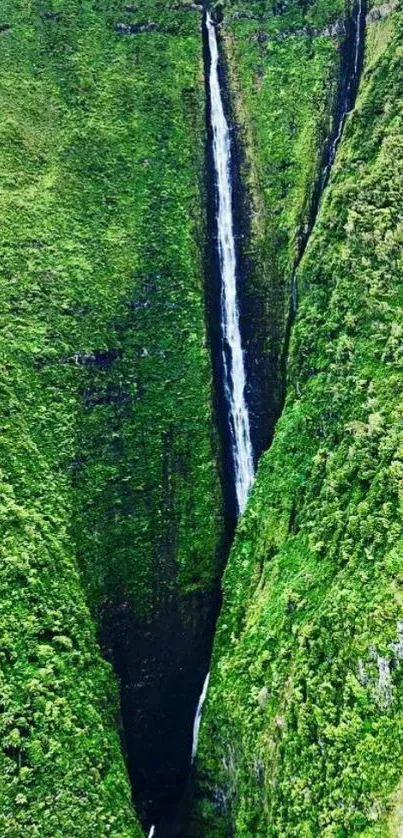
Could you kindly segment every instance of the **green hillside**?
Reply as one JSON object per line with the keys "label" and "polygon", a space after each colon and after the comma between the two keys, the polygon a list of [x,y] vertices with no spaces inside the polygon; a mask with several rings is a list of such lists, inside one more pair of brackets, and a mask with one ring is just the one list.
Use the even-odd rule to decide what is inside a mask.
{"label": "green hillside", "polygon": [[[0,781],[0,834],[6,836],[139,836],[130,803],[130,792],[118,738],[117,688],[109,666],[102,661],[88,607],[103,625],[102,613],[124,607],[143,634],[160,614],[174,607],[198,630],[197,615],[183,605],[203,594],[206,602],[217,584],[222,534],[221,494],[216,463],[217,440],[212,425],[210,364],[204,325],[204,86],[199,12],[145,1],[138,12],[120,3],[66,0],[22,2],[1,3],[0,62],[2,400],[1,463],[4,483],[2,592],[2,765]],[[108,622],[106,644],[112,640]]]}
{"label": "green hillside", "polygon": [[298,273],[300,303],[290,349],[287,402],[271,449],[261,460],[252,499],[240,524],[224,582],[224,605],[215,644],[210,694],[206,709],[198,762],[198,802],[192,835],[290,837],[399,836],[401,828],[399,788],[403,772],[402,704],[402,365],[402,100],[402,13],[386,14],[368,21],[365,66],[356,109],[350,116],[316,226]]}

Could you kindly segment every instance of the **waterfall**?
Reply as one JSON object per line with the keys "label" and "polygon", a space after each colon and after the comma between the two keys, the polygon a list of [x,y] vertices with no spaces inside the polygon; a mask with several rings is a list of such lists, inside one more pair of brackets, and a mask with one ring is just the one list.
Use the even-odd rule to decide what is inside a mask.
{"label": "waterfall", "polygon": [[358,75],[360,59],[361,47],[361,41],[363,25],[364,5],[364,0],[358,0],[358,5],[356,27],[355,47],[354,66],[354,82],[356,83],[358,80]]}
{"label": "waterfall", "polygon": [[336,133],[330,147],[327,163],[323,173],[321,185],[321,192],[326,187],[332,166],[335,160],[337,150],[341,140],[347,114],[353,109],[359,81],[360,62],[362,43],[364,28],[364,4],[365,0],[358,0],[356,10],[354,23],[355,29],[353,63],[353,68],[343,93]]}
{"label": "waterfall", "polygon": [[208,685],[210,676],[210,673],[208,673],[205,679],[203,686],[202,692],[200,696],[198,704],[194,721],[193,732],[192,752],[191,759],[192,765],[194,761],[197,753],[198,742],[201,722],[203,708],[207,694]]}
{"label": "waterfall", "polygon": [[[206,11],[206,27],[208,38],[210,61],[209,81],[213,154],[216,185],[216,215],[218,250],[221,284],[220,312],[221,351],[223,374],[223,389],[228,408],[228,416],[234,472],[234,481],[238,515],[243,513],[254,478],[254,466],[249,417],[245,396],[246,378],[241,338],[237,292],[237,267],[232,200],[231,165],[231,143],[229,127],[225,116],[219,78],[219,54],[215,28],[210,15]],[[196,759],[203,709],[207,694],[210,672],[205,678],[194,718],[191,757],[191,766]],[[148,838],[155,838],[161,829],[159,824],[150,828]]]}
{"label": "waterfall", "polygon": [[254,479],[254,468],[249,419],[245,396],[246,379],[239,321],[239,311],[237,297],[237,269],[232,202],[231,167],[231,142],[229,128],[225,116],[219,81],[219,55],[215,27],[207,11],[206,20],[210,58],[210,67],[209,82],[213,139],[213,152],[217,190],[217,218],[218,249],[221,278],[221,324],[224,389],[229,408],[229,420],[231,439],[231,447],[234,466],[236,497],[239,515],[244,511],[249,493]]}
{"label": "waterfall", "polygon": [[[221,283],[221,333],[222,337],[223,385],[229,409],[229,419],[237,505],[239,515],[244,511],[249,493],[254,479],[254,467],[249,418],[245,395],[246,378],[239,321],[239,311],[237,297],[237,266],[234,233],[231,174],[231,143],[229,127],[225,116],[219,80],[219,54],[215,28],[208,12],[206,18],[210,58],[209,88],[210,92],[211,124],[213,135],[213,152],[217,192],[217,212],[216,216]],[[191,763],[196,758],[202,714],[210,677],[209,672],[205,679],[194,719]]]}
{"label": "waterfall", "polygon": [[148,838],[154,838],[155,834],[155,826],[153,825],[150,830],[148,836]]}

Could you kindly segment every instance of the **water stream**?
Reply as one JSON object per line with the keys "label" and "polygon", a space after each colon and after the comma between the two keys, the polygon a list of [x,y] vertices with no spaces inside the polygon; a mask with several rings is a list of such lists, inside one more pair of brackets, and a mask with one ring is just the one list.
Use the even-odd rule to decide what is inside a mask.
{"label": "water stream", "polygon": [[291,323],[295,318],[298,306],[298,292],[297,273],[299,265],[307,246],[319,209],[323,193],[327,185],[342,137],[347,116],[354,109],[360,78],[363,53],[363,46],[365,35],[365,19],[366,5],[365,0],[358,0],[352,20],[353,34],[353,44],[341,67],[342,79],[339,94],[339,104],[333,134],[330,138],[328,150],[320,179],[318,192],[308,232],[300,250],[298,261],[293,274],[291,285],[291,300],[290,309]]}
{"label": "water stream", "polygon": [[210,673],[208,673],[205,679],[202,692],[200,696],[198,704],[194,721],[193,732],[192,752],[191,757],[191,763],[193,764],[197,754],[197,750],[199,737],[200,727],[203,709],[207,694],[208,686],[210,677]]}
{"label": "water stream", "polygon": [[249,493],[254,479],[254,466],[249,417],[245,394],[246,378],[239,320],[239,310],[237,290],[237,264],[234,231],[233,206],[231,172],[231,137],[225,114],[219,76],[219,53],[215,27],[208,11],[206,17],[210,62],[209,81],[211,124],[213,140],[213,153],[216,183],[216,194],[217,210],[216,215],[218,250],[221,280],[221,347],[223,366],[223,384],[228,409],[237,506],[239,515],[244,511]]}
{"label": "water stream", "polygon": [[[336,128],[331,142],[327,160],[322,174],[321,187],[321,193],[327,184],[330,174],[342,136],[346,118],[354,106],[359,82],[361,68],[362,50],[365,28],[365,0],[358,0],[353,19],[352,24],[354,28],[354,36],[353,53],[351,58],[348,62],[352,68],[350,72],[346,72],[340,93],[340,102],[338,116],[336,123]],[[342,74],[345,68],[342,67]]]}
{"label": "water stream", "polygon": [[[234,229],[231,169],[231,138],[228,123],[225,115],[219,75],[219,53],[215,27],[208,11],[206,17],[210,64],[209,77],[210,107],[216,192],[216,223],[221,285],[220,311],[221,317],[221,348],[223,367],[223,386],[227,403],[238,515],[243,513],[255,476],[249,417],[245,394],[246,378],[239,319],[237,284],[238,276]],[[210,677],[209,672],[205,679],[195,715],[191,759],[192,765],[196,757],[201,720]]]}

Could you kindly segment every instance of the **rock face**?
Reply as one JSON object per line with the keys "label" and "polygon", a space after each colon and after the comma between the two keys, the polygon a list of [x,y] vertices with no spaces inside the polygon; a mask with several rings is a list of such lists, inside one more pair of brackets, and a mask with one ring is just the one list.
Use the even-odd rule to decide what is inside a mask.
{"label": "rock face", "polygon": [[390,15],[399,8],[400,4],[400,0],[392,0],[392,2],[379,5],[371,9],[367,15],[367,21],[368,23],[384,19]]}
{"label": "rock face", "polygon": [[116,25],[116,31],[118,34],[129,35],[134,35],[152,32],[158,30],[158,25],[154,22],[148,22],[143,24],[137,23],[130,24],[119,22]]}
{"label": "rock face", "polygon": [[[400,124],[402,109],[402,13],[396,10],[385,27],[382,20],[368,27],[364,73],[354,113],[349,116],[316,224],[298,273],[299,307],[290,345],[287,401],[270,450],[261,460],[251,501],[240,524],[224,580],[224,602],[215,643],[210,685],[199,744],[197,791],[191,836],[282,836],[398,836],[401,831],[401,782],[403,770],[401,631],[402,610],[402,531],[401,500],[403,488],[401,337],[403,333],[401,302],[403,272],[401,244],[403,151]],[[271,155],[280,142],[267,120],[266,136]],[[295,79],[290,54],[287,77]],[[266,59],[262,58],[261,73],[264,85]],[[283,102],[279,73],[276,84]]]}

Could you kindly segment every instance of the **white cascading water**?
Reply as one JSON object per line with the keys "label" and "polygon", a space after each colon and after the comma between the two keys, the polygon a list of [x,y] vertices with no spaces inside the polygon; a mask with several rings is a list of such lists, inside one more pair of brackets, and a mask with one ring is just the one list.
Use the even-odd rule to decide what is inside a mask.
{"label": "white cascading water", "polygon": [[[210,71],[209,80],[211,111],[211,120],[213,135],[213,151],[218,197],[217,222],[218,244],[221,278],[221,310],[222,352],[225,392],[228,403],[235,476],[235,485],[238,513],[243,513],[254,478],[254,467],[249,418],[245,395],[246,379],[239,321],[239,312],[237,298],[237,269],[233,219],[231,173],[231,145],[229,128],[225,116],[219,80],[219,54],[215,28],[208,12],[206,18],[210,58]],[[196,756],[203,708],[207,694],[210,673],[208,673],[200,696],[194,721],[191,761],[193,765]]]}
{"label": "white cascading water", "polygon": [[218,243],[222,288],[221,297],[222,356],[223,360],[225,393],[229,404],[232,450],[234,462],[236,495],[239,515],[243,513],[254,478],[254,467],[249,418],[245,397],[246,378],[240,331],[236,281],[237,271],[232,202],[231,169],[231,147],[230,134],[224,111],[219,79],[219,54],[215,28],[208,11],[206,17],[210,57],[210,70],[209,81],[213,138],[213,151],[217,185],[218,200],[217,219]]}
{"label": "white cascading water", "polygon": [[148,836],[148,838],[154,838],[155,834],[155,826],[153,825],[150,830]]}
{"label": "white cascading water", "polygon": [[208,673],[204,682],[202,692],[200,696],[196,713],[194,721],[193,732],[192,753],[191,758],[191,762],[193,765],[197,752],[198,743],[199,737],[200,727],[204,703],[207,695],[208,683],[209,683],[210,673]]}

